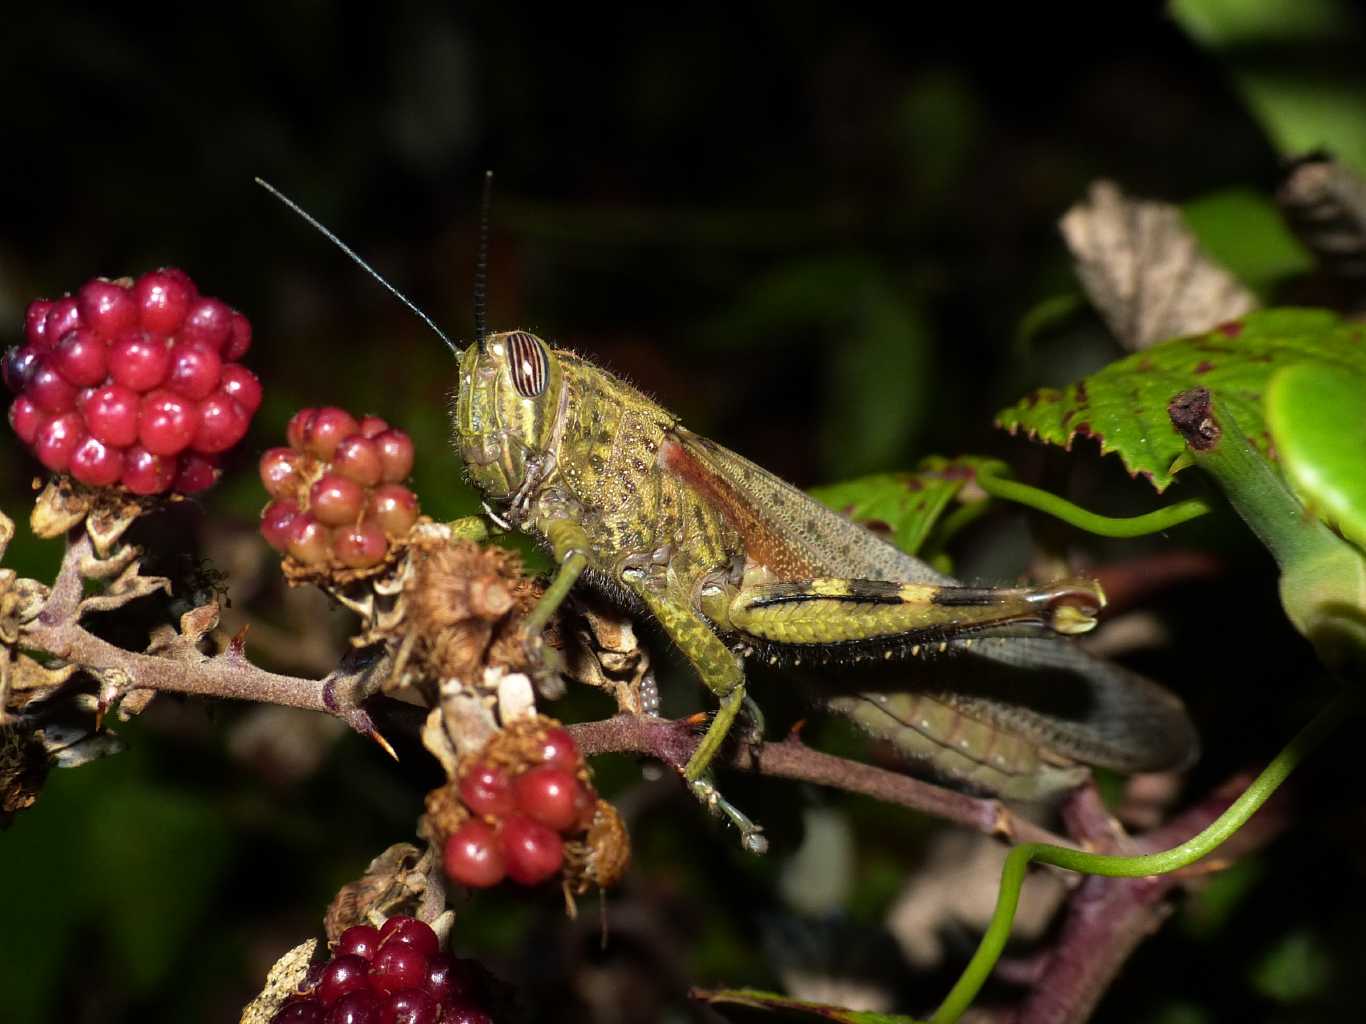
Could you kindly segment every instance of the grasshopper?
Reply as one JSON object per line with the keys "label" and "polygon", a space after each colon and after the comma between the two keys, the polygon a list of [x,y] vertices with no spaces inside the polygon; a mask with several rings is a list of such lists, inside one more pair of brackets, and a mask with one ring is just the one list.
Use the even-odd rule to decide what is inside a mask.
{"label": "grasshopper", "polygon": [[[476,294],[476,340],[461,351],[416,307],[374,275],[441,335],[459,359],[453,414],[454,443],[496,521],[534,537],[554,559],[555,575],[525,623],[526,642],[543,665],[548,663],[540,632],[580,579],[657,621],[719,701],[719,708],[684,770],[684,780],[705,806],[737,824],[747,849],[763,850],[762,830],[720,796],[707,771],[746,701],[746,660],[821,670],[822,703],[950,778],[1005,797],[1036,798],[1076,785],[1091,765],[1131,772],[1183,767],[1196,756],[1196,736],[1179,699],[1145,678],[1089,655],[1066,638],[1092,628],[1105,598],[1093,580],[1001,589],[967,586],[937,572],[741,456],[688,430],[673,413],[587,359],[522,330],[489,333],[483,325],[481,268]],[[927,667],[919,655],[958,653]],[[831,678],[848,674],[855,681],[838,688]],[[337,237],[289,203],[340,246]]]}

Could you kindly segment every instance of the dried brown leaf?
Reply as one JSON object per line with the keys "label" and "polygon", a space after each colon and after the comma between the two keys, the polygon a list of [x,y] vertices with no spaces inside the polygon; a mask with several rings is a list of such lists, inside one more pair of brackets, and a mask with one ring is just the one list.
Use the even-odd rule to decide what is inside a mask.
{"label": "dried brown leaf", "polygon": [[1076,262],[1076,271],[1086,293],[1122,344],[1130,350],[1144,349],[1161,340],[1203,332],[1258,308],[1255,296],[1235,276],[1205,252],[1175,206],[1160,202],[1127,198],[1115,183],[1102,180],[1091,185],[1088,201],[1074,205],[1060,221],[1060,229]]}
{"label": "dried brown leaf", "polygon": [[335,944],[342,932],[357,923],[378,923],[397,912],[415,911],[415,915],[431,924],[440,915],[445,904],[445,892],[438,864],[431,848],[424,851],[411,844],[401,843],[390,847],[372,861],[361,878],[342,887],[329,906],[324,919],[325,930],[330,944]]}
{"label": "dried brown leaf", "polygon": [[289,997],[299,990],[307,976],[309,967],[318,945],[318,939],[309,939],[284,954],[271,968],[262,992],[243,1010],[239,1024],[270,1024],[271,1019]]}

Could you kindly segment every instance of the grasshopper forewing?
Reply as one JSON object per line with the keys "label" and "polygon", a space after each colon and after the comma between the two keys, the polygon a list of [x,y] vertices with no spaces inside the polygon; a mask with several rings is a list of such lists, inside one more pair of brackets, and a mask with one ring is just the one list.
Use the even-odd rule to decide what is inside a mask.
{"label": "grasshopper forewing", "polygon": [[[455,438],[473,479],[502,519],[544,542],[560,569],[527,625],[533,638],[580,576],[656,617],[722,704],[684,774],[698,796],[738,821],[750,846],[761,846],[757,828],[718,798],[705,773],[744,700],[744,657],[838,668],[872,660],[897,664],[901,682],[848,693],[831,686],[824,703],[950,776],[1007,796],[1037,796],[1077,782],[1088,764],[1132,771],[1182,767],[1196,755],[1196,737],[1179,700],[1154,684],[1085,653],[1060,636],[1089,630],[1104,597],[1093,582],[1073,581],[1036,588],[966,588],[841,517],[755,464],[683,428],[676,417],[628,385],[570,351],[554,349],[527,331],[492,333],[462,353],[455,415]],[[965,656],[921,666],[916,654],[951,650]],[[954,662],[951,684],[930,681]]]}

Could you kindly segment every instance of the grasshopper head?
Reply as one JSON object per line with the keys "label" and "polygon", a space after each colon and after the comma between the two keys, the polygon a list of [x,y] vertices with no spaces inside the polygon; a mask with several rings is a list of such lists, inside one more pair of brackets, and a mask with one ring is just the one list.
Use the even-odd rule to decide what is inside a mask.
{"label": "grasshopper head", "polygon": [[459,386],[454,415],[455,440],[475,484],[491,499],[510,498],[526,483],[530,471],[540,466],[549,450],[562,387],[562,372],[558,361],[547,344],[527,331],[489,333],[482,345],[472,344],[461,355]]}

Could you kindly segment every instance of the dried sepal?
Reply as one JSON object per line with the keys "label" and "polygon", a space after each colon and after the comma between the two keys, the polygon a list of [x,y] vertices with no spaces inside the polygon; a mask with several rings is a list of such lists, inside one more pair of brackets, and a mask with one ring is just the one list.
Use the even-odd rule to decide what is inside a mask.
{"label": "dried sepal", "polygon": [[37,617],[51,592],[47,586],[36,580],[20,577],[11,569],[0,569],[0,641],[11,646],[18,643],[22,627]]}
{"label": "dried sepal", "polygon": [[15,814],[34,805],[52,762],[41,742],[33,733],[0,723],[0,826],[7,826]]}
{"label": "dried sepal", "polygon": [[0,512],[0,559],[3,559],[8,547],[14,536],[16,529],[14,521],[2,512]]}
{"label": "dried sepal", "polygon": [[105,558],[136,519],[159,504],[159,499],[139,497],[117,488],[86,488],[63,474],[50,479],[37,498],[30,517],[30,525],[36,536],[46,539],[62,536],[83,522],[98,555]]}
{"label": "dried sepal", "polygon": [[429,712],[422,731],[422,739],[424,746],[442,766],[448,778],[457,774],[462,752],[481,749],[498,733],[499,727],[493,710],[494,704],[491,698],[477,694],[456,679],[442,680],[439,688],[437,705]]}
{"label": "dried sepal", "polygon": [[262,991],[255,999],[244,1008],[238,1024],[269,1024],[273,1016],[304,984],[319,941],[314,938],[302,943],[285,953],[271,968]]}
{"label": "dried sepal", "polygon": [[451,920],[444,920],[445,888],[441,879],[439,859],[430,848],[424,851],[411,844],[399,843],[388,848],[370,863],[361,878],[342,886],[325,913],[324,926],[330,944],[335,945],[342,932],[353,925],[365,923],[378,924],[393,913],[408,912],[431,925],[444,944]]}
{"label": "dried sepal", "polygon": [[594,593],[584,595],[575,594],[561,617],[561,652],[564,663],[563,673],[571,679],[605,690],[614,697],[621,712],[632,714],[653,712],[653,688],[646,683],[651,677],[651,664],[648,652],[640,645],[630,618]]}
{"label": "dried sepal", "polygon": [[614,886],[624,874],[630,860],[630,840],[626,827],[615,807],[601,798],[596,803],[592,823],[583,839],[565,843],[565,884],[568,892],[581,896],[594,888],[605,889]]}
{"label": "dried sepal", "polygon": [[173,592],[170,580],[164,577],[141,576],[141,563],[134,559],[128,563],[106,587],[104,593],[85,598],[79,605],[77,618],[93,612],[105,612],[117,609],[130,602],[160,591],[169,595]]}

